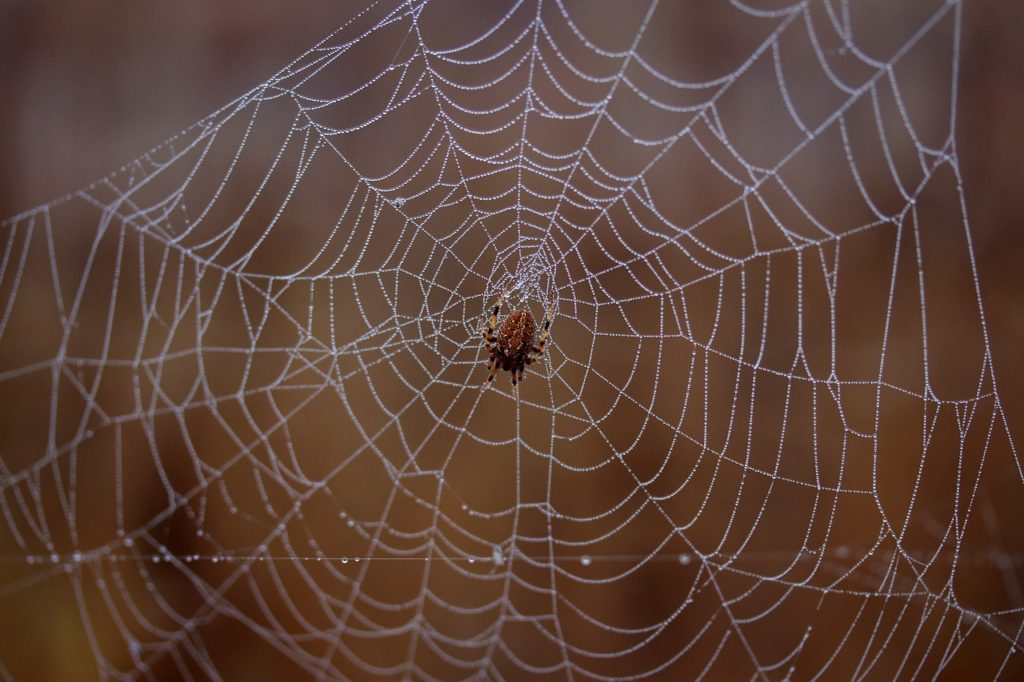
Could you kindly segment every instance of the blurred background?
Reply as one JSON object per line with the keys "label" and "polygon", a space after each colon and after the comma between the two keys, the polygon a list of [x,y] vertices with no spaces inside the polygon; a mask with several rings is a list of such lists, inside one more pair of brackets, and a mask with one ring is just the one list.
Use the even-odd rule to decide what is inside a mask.
{"label": "blurred background", "polygon": [[[1020,676],[1024,568],[1020,472],[996,407],[981,355],[988,343],[1009,432],[1024,424],[1022,273],[1024,83],[1023,7],[1013,1],[963,5],[955,118],[959,167],[988,333],[981,335],[955,178],[945,170],[920,200],[920,242],[904,233],[885,380],[909,393],[844,388],[841,417],[826,388],[756,377],[738,356],[782,373],[829,378],[829,343],[835,340],[839,380],[875,379],[896,233],[879,229],[843,239],[838,271],[840,320],[831,338],[818,253],[805,261],[784,255],[687,291],[690,331],[716,353],[697,352],[654,300],[597,315],[596,301],[629,299],[656,274],[625,269],[586,281],[604,262],[647,247],[634,215],[615,214],[574,251],[570,226],[543,245],[542,275],[524,273],[532,235],[498,207],[507,180],[494,176],[468,184],[492,217],[482,230],[463,205],[437,215],[437,179],[451,180],[414,142],[434,142],[432,106],[413,105],[380,127],[331,138],[358,172],[325,153],[312,164],[283,217],[276,217],[294,173],[265,174],[279,151],[288,169],[304,158],[300,143],[286,137],[295,108],[287,97],[261,103],[237,171],[226,171],[245,137],[248,114],[230,123],[202,161],[191,155],[132,199],[162,240],[178,239],[208,264],[279,277],[315,263],[299,285],[257,278],[251,290],[187,266],[129,228],[101,233],[104,206],[172,156],[166,147],[133,169],[124,165],[256,86],[365,8],[353,3],[247,1],[136,3],[8,0],[0,6],[0,216],[15,216],[89,186],[88,194],[38,215],[21,283],[0,279],[0,305],[13,299],[0,342],[0,498],[0,675],[20,679],[94,679],[102,676],[267,678],[285,675],[401,679],[415,660],[415,676],[527,679],[526,668],[574,660],[577,679],[645,673],[668,679],[694,677],[710,662],[712,678],[751,677],[755,657],[771,678],[808,677],[828,665],[828,677],[932,675],[944,661],[947,675]],[[705,81],[735,71],[780,20],[682,3],[659,9],[639,49],[656,67],[682,80]],[[503,374],[485,397],[464,389],[485,373],[480,349],[466,345],[504,277],[523,283],[512,299],[540,315],[547,291],[559,294],[549,361],[561,382],[533,370],[517,408]],[[773,70],[753,68],[720,104],[721,126],[746,159],[769,166],[795,144]],[[840,231],[872,220],[856,195],[840,136],[829,134],[791,164],[786,184],[828,226]],[[951,119],[952,12],[897,69],[922,144],[936,144]],[[735,193],[693,147],[649,174],[650,195],[669,216],[687,227]],[[283,83],[310,98],[338,96],[412,53],[405,22],[371,35],[310,81]],[[888,59],[943,3],[850,2],[860,44],[878,59]],[[449,46],[482,32],[512,5],[439,4],[424,10],[422,28],[430,45]],[[394,243],[409,248],[402,267],[443,286],[423,291],[415,279],[320,279],[356,262],[330,231],[350,199],[376,215],[339,222],[367,251],[366,272],[390,272]],[[813,52],[798,39],[779,41],[796,102],[819,120],[838,106],[812,79]],[[641,18],[632,10],[570,5],[573,16],[598,44],[627,49]],[[158,332],[179,309],[174,288],[201,291],[210,320],[178,335]],[[731,255],[750,249],[739,212],[697,233],[697,241]],[[612,172],[631,173],[650,157],[609,135],[587,141]],[[903,203],[878,148],[860,169],[884,211]],[[944,407],[913,398],[923,383],[917,273],[926,277],[930,381]],[[868,105],[845,116],[851,148],[867,156],[879,114]],[[315,111],[314,119],[340,129],[379,104],[369,95]],[[615,73],[614,62],[586,54],[547,6],[551,28],[588,74]],[[626,101],[618,115],[636,130],[659,138],[674,124]],[[373,184],[401,206],[380,206],[358,176],[385,176],[408,154],[435,179],[404,170]],[[582,143],[587,120],[530,133],[542,145]],[[176,234],[229,174],[232,179],[202,231]],[[309,308],[310,337],[360,349],[330,369],[324,348],[294,332]],[[145,211],[189,175],[187,203],[157,220]],[[482,141],[462,131],[456,137],[482,155],[520,137],[517,129]],[[141,406],[199,403],[218,405],[118,421]],[[674,252],[659,267],[679,282],[691,276],[692,258]],[[525,202],[587,224],[589,212],[533,197]],[[427,474],[394,480],[410,458],[427,472],[446,461],[445,487]],[[798,310],[803,310],[808,370],[793,367]],[[3,225],[16,262],[32,218]],[[618,340],[636,331],[677,335],[663,348]],[[56,378],[48,369],[63,342],[68,357],[91,358]],[[906,140],[892,142],[893,165],[913,166],[919,150]],[[815,232],[791,205],[775,216],[804,237]],[[388,13],[380,6],[329,44],[353,38]],[[288,372],[296,391],[265,401],[260,391]],[[426,396],[391,429],[383,416],[420,392]],[[635,476],[652,479],[662,505],[643,504]],[[879,535],[883,518],[897,525],[907,556]],[[667,541],[665,516],[687,527],[687,542]],[[732,567],[710,580],[697,551]],[[428,254],[464,221],[449,257]],[[391,305],[407,323],[387,327],[373,315]],[[344,391],[302,392],[336,373]],[[516,96],[514,80],[494,90],[492,105]],[[875,450],[843,429],[880,432]],[[78,276],[96,271],[72,315]],[[607,461],[623,450],[631,457],[630,473]],[[592,521],[551,519],[543,505]],[[648,81],[641,89],[669,99],[673,90]],[[579,96],[595,97],[604,86],[575,83]],[[242,260],[269,224],[267,247]],[[771,299],[771,320],[761,338],[762,301]],[[816,31],[825,36],[827,15],[815,4]],[[986,625],[950,605],[994,616]],[[489,168],[466,157],[464,177]],[[245,328],[267,314],[258,341]],[[369,449],[361,429],[383,432]],[[471,82],[473,71],[453,69],[448,76]],[[168,359],[139,370],[137,357]],[[232,240],[220,236],[243,213]],[[119,334],[102,347],[112,318]],[[645,412],[672,422],[647,426]]]}

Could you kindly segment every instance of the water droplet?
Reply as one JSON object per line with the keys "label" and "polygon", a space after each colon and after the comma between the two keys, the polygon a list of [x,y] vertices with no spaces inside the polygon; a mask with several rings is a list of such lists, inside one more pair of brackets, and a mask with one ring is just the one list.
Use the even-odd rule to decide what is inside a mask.
{"label": "water droplet", "polygon": [[82,560],[82,553],[79,551],[75,551],[72,556],[72,560],[77,563],[81,562]]}
{"label": "water droplet", "polygon": [[50,561],[55,564],[59,562],[59,556],[55,553],[54,553],[50,555]]}
{"label": "water droplet", "polygon": [[592,558],[588,555],[583,555],[580,560],[583,566],[590,566],[592,562]]}
{"label": "water droplet", "polygon": [[468,561],[470,564],[474,564],[476,560],[475,557],[470,557],[469,556]]}
{"label": "water droplet", "polygon": [[348,557],[340,557],[342,558],[340,560],[342,564],[347,564],[349,560]]}
{"label": "water droplet", "polygon": [[682,565],[686,565],[690,564],[692,559],[689,554],[684,553],[680,554],[678,560]]}
{"label": "water droplet", "polygon": [[406,199],[399,197],[392,200],[392,205],[396,208],[401,208],[405,203]]}
{"label": "water droplet", "polygon": [[131,547],[135,544],[134,543],[133,539],[130,537],[128,537],[124,538],[123,543],[125,547]]}
{"label": "water droplet", "polygon": [[347,524],[348,527],[354,527],[355,523],[353,519],[348,519]]}

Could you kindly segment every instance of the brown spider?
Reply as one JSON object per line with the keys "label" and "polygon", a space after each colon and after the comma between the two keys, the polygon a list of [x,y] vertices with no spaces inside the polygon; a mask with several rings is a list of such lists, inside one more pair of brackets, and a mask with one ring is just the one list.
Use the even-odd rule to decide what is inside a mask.
{"label": "brown spider", "polygon": [[491,383],[499,370],[506,370],[512,374],[512,386],[522,382],[525,368],[536,360],[543,352],[552,319],[553,303],[548,307],[539,344],[534,346],[536,323],[530,311],[524,308],[510,315],[503,321],[495,336],[495,330],[499,312],[507,292],[507,288],[500,296],[493,309],[489,322],[483,330],[485,346],[490,354],[488,366],[489,374],[486,382]]}

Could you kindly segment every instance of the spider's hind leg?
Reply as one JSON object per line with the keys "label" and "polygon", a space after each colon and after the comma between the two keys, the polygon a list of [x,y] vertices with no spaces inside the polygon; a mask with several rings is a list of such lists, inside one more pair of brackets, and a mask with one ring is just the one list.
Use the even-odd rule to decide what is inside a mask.
{"label": "spider's hind leg", "polygon": [[500,295],[492,310],[492,313],[484,329],[482,330],[485,343],[489,345],[494,343],[495,339],[494,333],[497,322],[497,317],[504,302],[504,299],[508,290],[507,286]]}
{"label": "spider's hind leg", "polygon": [[553,314],[554,301],[552,301],[548,308],[544,323],[542,334],[538,345],[531,348],[531,351],[538,356],[543,354],[544,347],[550,330]]}

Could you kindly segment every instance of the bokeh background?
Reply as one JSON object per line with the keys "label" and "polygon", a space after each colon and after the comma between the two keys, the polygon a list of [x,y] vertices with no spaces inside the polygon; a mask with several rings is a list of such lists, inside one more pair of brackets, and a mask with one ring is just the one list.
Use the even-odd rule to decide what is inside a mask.
{"label": "bokeh background", "polygon": [[[0,7],[0,77],[5,101],[0,110],[0,216],[13,216],[91,184],[258,84],[363,8],[353,3],[198,2],[76,3],[69,0],[8,1]],[[10,526],[25,527],[5,519],[0,531],[0,672],[17,679],[91,679],[120,670],[134,676],[179,677],[185,671],[202,679],[214,669],[227,678],[276,677],[310,671],[257,634],[260,625],[293,632],[305,627],[295,612],[313,621],[312,627],[330,628],[314,618],[323,596],[304,587],[306,580],[285,563],[280,572],[256,567],[247,578],[225,589],[226,599],[238,613],[203,608],[219,600],[206,591],[236,570],[207,560],[186,565],[171,561],[143,573],[97,561],[68,573],[26,565],[26,556],[48,557],[49,549],[30,540],[28,551],[17,543]],[[1024,20],[1024,9],[1016,2],[965,3],[959,59],[960,74],[956,124],[963,187],[1000,398],[1013,435],[1024,422],[1023,358],[1024,318],[1020,298],[1024,283],[1020,265],[1024,252],[1019,223],[1024,211],[1022,137],[1024,126],[1024,48],[1015,33]],[[1004,436],[986,449],[975,425],[966,456],[960,455],[952,421],[944,421],[928,454],[928,477],[914,484],[922,454],[920,404],[895,402],[884,413],[886,434],[880,455],[893,466],[885,471],[879,497],[899,519],[917,490],[916,507],[926,511],[912,521],[908,545],[941,552],[934,584],[924,578],[928,590],[970,608],[988,612],[1006,609],[1000,626],[1020,643],[1021,610],[1024,606],[1024,533],[1020,528],[1022,483]],[[752,622],[746,634],[767,662],[789,650],[812,622],[815,634],[801,655],[807,663],[796,674],[815,669],[836,653],[835,674],[852,674],[865,651],[879,658],[873,673],[884,679],[896,673],[905,651],[937,640],[944,646],[954,628],[966,635],[946,673],[950,678],[966,674],[995,675],[1010,646],[1004,637],[986,634],[984,625],[966,623],[937,605],[941,600],[896,600],[897,605],[911,604],[906,628],[893,625],[902,618],[899,608],[867,606],[869,612],[847,633],[851,615],[866,602],[858,598],[820,602],[817,594],[787,597],[776,611]],[[158,443],[140,429],[119,431],[117,446],[112,429],[83,445],[74,466],[65,463],[60,475],[74,477],[81,499],[69,502],[59,492],[69,489],[67,479],[39,482],[41,516],[60,520],[73,516],[79,529],[77,538],[53,529],[61,565],[75,551],[86,551],[115,542],[114,528],[135,529],[151,524],[168,504],[168,488],[185,491],[196,484],[187,445],[174,438],[174,426],[157,425]],[[961,224],[955,182],[950,177],[930,195],[924,224],[935,238],[925,272],[936,296],[928,311],[938,331],[930,332],[936,381],[951,395],[971,395],[971,381],[977,382],[975,303],[972,289],[963,285],[963,249],[954,239]],[[210,495],[209,508],[189,507],[156,524],[148,535],[178,558],[193,555],[255,556],[261,554],[255,545],[289,505],[288,493],[252,483],[251,467],[229,482],[231,498],[247,519],[231,513],[219,495]],[[694,472],[697,494],[674,497],[666,504],[672,513],[689,514],[706,490],[714,491],[693,532],[699,549],[714,548],[735,512],[739,528],[749,528],[766,492],[757,488],[765,482],[746,481],[745,498],[738,498],[739,474],[727,466],[720,474],[686,444],[668,444],[653,428],[642,442],[635,461],[637,470],[652,473],[670,451],[670,463],[681,472]],[[660,19],[647,50],[657,50],[663,64],[692,66],[689,77],[731,70],[756,38],[758,24],[723,4],[715,9],[667,11]],[[670,560],[650,562],[644,570],[602,588],[570,581],[561,588],[568,599],[584,604],[605,621],[629,628],[666,620],[665,606],[679,604],[695,579],[696,561],[682,575],[676,557],[694,548],[682,546],[661,549]],[[0,385],[0,453],[6,477],[40,459],[46,451],[51,401],[49,375],[6,378]],[[869,503],[862,508],[849,495],[839,498],[844,510],[829,542],[832,551],[816,574],[838,578],[855,566],[840,591],[859,581],[870,590],[890,579],[893,590],[914,589],[904,570],[891,567],[891,547],[876,548],[857,566],[854,558],[871,547],[878,526]],[[51,356],[62,331],[47,282],[49,261],[44,252],[33,252],[34,266],[20,292],[19,312],[0,343],[0,372],[26,366]],[[485,461],[459,456],[451,467],[450,478],[470,509],[486,509],[490,501],[509,501],[510,478],[520,471],[526,498],[542,499],[548,473],[542,462],[519,463],[511,449],[495,445]],[[825,529],[809,521],[811,500],[793,492],[776,495],[782,507],[768,510],[760,552],[740,567],[762,577],[787,565],[803,531],[820,541]],[[670,658],[708,621],[723,629],[717,601],[704,594],[683,618],[674,619],[657,642],[617,661],[586,660],[589,670],[612,676],[649,669]],[[295,419],[292,441],[312,478],[332,453],[351,453],[359,441],[339,420],[336,402],[327,397]],[[287,517],[291,544],[276,540],[269,555],[307,554],[314,550],[300,543],[312,537],[326,556],[361,555],[361,535],[346,536],[338,508],[320,497],[308,506],[301,522]],[[439,405],[452,401],[456,422],[464,418],[472,431],[499,440],[519,421],[525,443],[543,439],[553,428],[540,411],[518,415],[501,397],[507,390],[478,403],[436,395],[430,399]],[[949,41],[938,40],[901,73],[902,83],[925,104],[914,116],[923,129],[929,129],[929,106],[937,129],[949,121],[950,109],[934,91],[948,85]],[[608,364],[603,370],[611,377],[631,376],[629,366],[616,366],[619,357],[631,360],[640,353],[589,338],[579,310],[567,309],[557,323],[552,356],[571,383],[582,370],[573,349],[596,348]],[[867,301],[887,290],[889,261],[893,246],[884,240],[859,242],[853,239],[843,243],[848,259],[839,281]],[[865,26],[864,40],[882,52],[905,39],[918,20],[939,3],[907,3],[898,11],[887,2],[854,3]],[[636,485],[620,472],[584,480],[568,475],[553,484],[563,486],[553,499],[580,514],[608,508]],[[80,270],[97,230],[98,213],[79,207],[57,213],[58,268],[72,275]],[[344,476],[333,491],[349,514],[358,509],[365,519],[380,518],[379,502],[393,490],[372,457],[367,464]],[[711,657],[716,661],[713,677],[750,676],[749,660],[733,639],[716,653],[717,639],[713,634],[699,641],[694,658],[684,657],[660,674],[668,678],[694,676]],[[288,213],[288,225],[297,226],[279,252],[300,262],[323,241],[324,231],[317,228],[337,207],[311,198]],[[676,192],[682,216],[688,204],[715,203],[720,184],[682,159],[654,176],[652,184]],[[421,593],[422,572],[405,564],[380,562],[374,574],[360,574],[366,594],[398,602]],[[234,446],[225,430],[258,432],[241,411],[224,410],[229,430],[214,423],[189,425],[201,463],[220,466]],[[761,139],[769,155],[777,111],[760,107],[753,84],[746,99],[731,104],[735,127],[752,135],[752,155]],[[494,582],[483,578],[468,580],[440,568],[431,574],[431,588],[451,605],[495,598]],[[128,597],[107,612],[129,609],[133,601],[165,636],[139,637],[134,647],[123,641],[124,625],[97,615],[83,625],[82,612],[104,613],[103,600]],[[409,632],[391,637],[342,639],[361,658],[384,666],[399,663],[409,649]],[[642,518],[630,522],[627,533],[597,549],[611,556],[650,553],[664,530]],[[98,354],[91,342],[102,335],[111,290],[109,281],[92,295],[98,303],[93,310],[87,304],[78,319],[81,355]],[[425,612],[424,621],[454,637],[466,638],[494,623],[493,613],[471,618],[439,609]],[[347,152],[366,168],[387,168],[403,142],[357,137]],[[584,622],[565,616],[561,635],[566,641],[598,650],[612,650],[624,645],[615,636],[594,631]],[[784,386],[765,387],[758,410],[766,432],[750,434],[753,441],[770,448],[783,413],[771,409],[784,400]],[[948,515],[966,508],[983,533],[963,539],[964,556],[947,556],[950,543],[941,537]],[[289,645],[332,663],[325,673],[359,678],[368,674],[322,642],[295,639]],[[863,350],[865,368],[879,345],[876,335],[843,325],[839,340],[855,374]],[[435,16],[435,36],[462,35],[485,22],[487,15],[464,6],[446,8],[447,25]],[[797,290],[790,283],[796,265],[783,259],[773,265],[774,309],[785,320],[797,304],[784,298]],[[582,18],[614,44],[617,27],[636,25],[631,14],[575,7]],[[331,76],[339,84],[358,81],[362,67],[370,71],[374,56],[390,59],[401,49],[399,41],[379,40],[364,58]],[[977,496],[967,503],[958,498],[954,481],[958,461],[977,465],[981,452],[987,452]],[[461,514],[455,498],[445,498],[440,507],[465,527],[497,543],[508,537],[508,528]],[[253,143],[252,177],[243,177],[241,188],[225,202],[242,202],[247,196],[245,189],[266,167],[260,164],[279,149],[279,138],[270,133]],[[545,652],[551,646],[522,623],[511,623],[501,640],[513,652]],[[216,345],[243,347],[242,316],[225,305],[217,315]],[[708,369],[723,400],[707,413],[713,432],[725,423],[721,412],[734,390],[728,377],[736,368],[709,363]],[[826,177],[846,160],[834,154],[809,155],[793,183]],[[437,523],[409,501],[399,502],[388,518],[395,528],[433,527]],[[317,574],[313,582],[344,603],[356,575],[350,566],[339,568],[342,577]],[[106,406],[128,406],[135,390],[130,379],[115,377],[103,386],[101,396]],[[898,372],[921,362],[920,340],[910,330],[906,345],[894,344],[890,357]],[[608,421],[607,432],[614,443],[629,442],[638,415],[621,408]],[[167,365],[161,383],[171,394],[186,392],[196,368]],[[813,468],[811,449],[798,445],[787,456],[785,474],[799,478]],[[344,167],[314,168],[310,191],[332,192],[334,173],[347,190]],[[499,646],[488,674],[513,679],[525,676],[521,668]],[[848,215],[837,190],[834,205],[815,206],[831,225],[863,221],[861,214]],[[422,670],[442,678],[454,677],[456,670],[420,646],[417,661]],[[458,312],[467,320],[482,311],[498,282],[472,282],[475,309]],[[205,369],[212,382],[230,386],[238,369],[227,360]],[[704,325],[713,317],[715,295],[697,293],[692,314]],[[515,593],[517,607],[543,613],[550,607],[550,596]],[[874,395],[846,397],[848,408],[862,420],[871,417]],[[789,430],[805,436],[813,430],[806,410],[795,409],[787,422]],[[680,366],[665,363],[661,383],[684,385],[689,359]],[[113,269],[116,241],[105,241],[93,269]],[[782,596],[782,590],[759,595],[744,606],[747,617]],[[149,465],[125,465],[121,475],[115,474],[114,451],[126,460],[157,461],[167,468],[162,472]],[[590,579],[619,572],[626,564],[596,561]],[[544,535],[546,519],[524,517],[521,533]],[[823,449],[834,448],[835,424],[821,417]],[[1009,680],[1024,670],[1020,653],[1009,658],[1002,672]],[[378,390],[401,396],[401,383],[385,376],[376,379]],[[750,276],[751,297],[763,296],[764,273],[754,268]],[[278,366],[256,366],[252,385],[266,384]],[[920,652],[923,676],[934,672],[941,656]],[[450,444],[425,440],[424,459],[443,454]],[[641,371],[629,394],[642,396],[653,375]],[[355,405],[370,404],[368,388],[350,387],[349,393]],[[425,414],[405,420],[411,430],[429,430],[430,418]],[[273,203],[252,209],[252,223],[269,220]],[[784,361],[789,341],[771,337],[768,346]],[[405,616],[374,612],[377,624],[399,625]],[[382,461],[405,448],[397,440],[384,440]],[[161,554],[155,544],[124,552],[135,558]],[[877,622],[882,633],[892,628],[891,640],[872,643],[872,625]],[[596,390],[582,401],[592,406],[606,403],[610,396]],[[286,324],[276,333],[272,324],[267,336],[292,345]],[[586,439],[575,446],[577,452],[598,451],[607,446]],[[129,357],[139,334],[136,327],[118,352]],[[273,270],[274,256],[253,261],[252,271]],[[584,300],[588,294],[572,287],[564,290],[565,302]],[[746,586],[740,581],[723,584],[726,594],[740,595]],[[896,383],[912,385],[920,379],[908,368]],[[353,421],[369,425],[376,417],[357,409]],[[955,587],[947,589],[942,582],[957,561]],[[577,465],[595,464],[584,454],[574,461],[572,451],[561,456]],[[542,583],[547,578],[524,566],[523,578]],[[734,282],[722,289],[726,302],[737,302]],[[763,92],[778,91],[774,77],[766,71]],[[168,612],[195,615],[195,620],[176,624]],[[636,305],[637,318],[650,322],[656,313]],[[720,336],[736,335],[736,322],[726,320]],[[798,391],[793,404],[806,408],[812,397]],[[298,309],[308,303],[301,292],[286,304]],[[884,187],[884,166],[872,166],[880,176],[867,181]],[[96,663],[97,648],[109,656],[106,670]],[[556,531],[558,537],[570,539],[575,531],[569,525]],[[514,270],[515,263],[498,259],[498,272]],[[819,196],[829,199],[834,188],[822,181]],[[154,591],[166,599],[171,608],[151,603]],[[197,187],[216,181],[216,173],[195,180]],[[919,621],[927,635],[915,639],[914,629]],[[766,675],[779,679],[787,672],[784,666]],[[383,218],[378,238],[394,225]],[[340,303],[337,310],[354,316],[357,311]],[[539,391],[544,384],[540,379],[523,390]],[[735,390],[749,399],[749,382]],[[316,301],[326,303],[328,292],[314,293]],[[271,111],[264,116],[273,126],[279,115]],[[701,416],[685,429],[697,433]],[[816,503],[829,507],[834,498],[825,496]],[[0,287],[1,301],[9,295],[6,282]],[[500,572],[487,567],[477,572],[482,576]],[[96,585],[109,583],[117,587],[108,592]],[[264,506],[277,510],[259,519]],[[835,460],[821,468],[834,474]],[[946,283],[944,262],[953,263]],[[617,331],[606,317],[604,331]],[[399,364],[411,377],[416,368]],[[986,415],[993,411],[990,402],[981,408]],[[257,414],[256,419],[273,420],[273,415]],[[4,490],[11,505],[13,487]],[[878,21],[877,34],[871,31],[871,21]],[[183,338],[182,349],[196,346]],[[478,547],[463,550],[482,556]],[[401,678],[401,670],[383,677]],[[128,249],[141,248],[129,238]],[[780,550],[774,558],[764,548]],[[235,149],[227,142],[222,155]],[[119,493],[128,501],[112,502]],[[555,277],[553,287],[566,286]],[[207,535],[196,539],[197,527]],[[359,291],[368,302],[373,294]],[[536,314],[541,302],[532,300]],[[536,291],[551,285],[545,280]]]}

